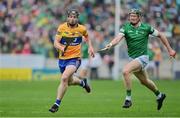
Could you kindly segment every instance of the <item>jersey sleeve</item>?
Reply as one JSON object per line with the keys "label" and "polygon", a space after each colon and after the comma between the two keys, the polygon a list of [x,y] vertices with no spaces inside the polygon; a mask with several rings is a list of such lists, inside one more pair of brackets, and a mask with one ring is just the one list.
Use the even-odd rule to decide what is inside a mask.
{"label": "jersey sleeve", "polygon": [[62,29],[61,25],[60,25],[57,30],[55,37],[57,38],[61,38],[62,36]]}
{"label": "jersey sleeve", "polygon": [[83,29],[82,32],[83,38],[84,36],[83,40],[87,42],[89,40],[88,37],[88,32],[86,28],[86,27],[81,28]]}
{"label": "jersey sleeve", "polygon": [[158,30],[157,30],[151,26],[150,27],[149,34],[153,35],[154,36],[158,36]]}
{"label": "jersey sleeve", "polygon": [[87,38],[88,37],[88,33],[86,27],[84,27],[83,30],[83,36]]}
{"label": "jersey sleeve", "polygon": [[124,37],[125,33],[125,25],[123,25],[120,29],[119,34],[123,35]]}

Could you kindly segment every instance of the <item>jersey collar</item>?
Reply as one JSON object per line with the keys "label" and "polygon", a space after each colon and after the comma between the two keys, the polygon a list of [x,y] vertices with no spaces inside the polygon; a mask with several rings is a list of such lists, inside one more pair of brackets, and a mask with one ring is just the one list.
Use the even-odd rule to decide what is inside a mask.
{"label": "jersey collar", "polygon": [[139,22],[137,27],[135,27],[130,23],[131,26],[135,28],[136,28],[140,27],[142,23],[140,22]]}
{"label": "jersey collar", "polygon": [[[66,24],[68,28],[73,28],[71,27],[69,26],[67,22],[66,23]],[[75,28],[76,28],[80,25],[78,24],[77,23],[76,27],[72,27]]]}

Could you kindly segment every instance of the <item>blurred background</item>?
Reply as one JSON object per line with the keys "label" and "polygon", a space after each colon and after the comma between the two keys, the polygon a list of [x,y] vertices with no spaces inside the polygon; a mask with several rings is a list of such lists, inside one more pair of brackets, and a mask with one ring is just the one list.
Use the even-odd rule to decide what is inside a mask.
{"label": "blurred background", "polygon": [[[92,41],[96,51],[102,48],[114,38],[115,34],[115,17],[117,17],[115,0],[0,0],[0,79],[21,80],[34,80],[59,79],[59,71],[57,63],[57,52],[53,46],[54,37],[58,26],[66,20],[66,9],[70,6],[75,6],[80,12],[79,22],[87,27],[89,33],[89,37]],[[158,39],[153,37],[149,37],[149,48],[152,56],[151,61],[147,69],[150,74],[150,78],[155,79],[180,79],[180,0],[120,0],[119,4],[120,6],[118,14],[120,26],[128,20],[128,11],[132,8],[138,8],[142,10],[143,14],[143,21],[151,24],[155,28],[164,33],[168,38],[171,45],[177,52],[176,60],[170,59],[166,50]],[[121,71],[124,64],[126,64],[128,59],[126,43],[122,42],[118,51],[118,55],[114,56],[114,49],[113,49],[106,53],[101,53],[94,59],[90,59],[89,74],[89,79],[121,79]],[[114,77],[113,75],[116,70],[119,74]],[[114,68],[118,60],[118,67]]]}

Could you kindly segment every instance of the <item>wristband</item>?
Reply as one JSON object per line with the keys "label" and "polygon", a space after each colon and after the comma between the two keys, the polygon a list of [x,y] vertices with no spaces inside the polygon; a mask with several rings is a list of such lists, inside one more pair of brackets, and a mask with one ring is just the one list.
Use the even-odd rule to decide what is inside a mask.
{"label": "wristband", "polygon": [[110,43],[109,43],[110,47],[114,44]]}

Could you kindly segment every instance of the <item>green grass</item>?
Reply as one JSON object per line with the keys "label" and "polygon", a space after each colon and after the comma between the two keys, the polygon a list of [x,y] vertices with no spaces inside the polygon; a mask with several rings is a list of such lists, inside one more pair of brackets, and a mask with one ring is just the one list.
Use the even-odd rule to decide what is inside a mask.
{"label": "green grass", "polygon": [[86,117],[119,117],[121,116],[126,117],[130,116],[132,117],[136,116],[137,117],[141,116],[146,117],[150,117],[154,116],[158,117],[162,117],[166,116],[171,117],[180,116],[180,93],[179,95],[180,87],[180,81],[164,80],[155,82],[160,89],[167,94],[167,98],[163,107],[160,111],[156,111],[156,98],[153,93],[143,86],[142,87],[138,81],[133,81],[133,88],[132,92],[133,98],[133,106],[129,109],[123,109],[122,105],[124,101],[125,94],[125,90],[123,85],[123,81],[117,81],[104,80],[100,81],[91,81],[92,89],[93,89],[92,93],[88,94],[81,88],[73,86],[69,88],[63,100],[60,108],[58,112],[54,114],[48,112],[48,110],[55,100],[57,87],[59,83],[58,81],[33,81],[29,82],[25,81],[0,81],[0,117],[48,117],[46,116],[55,117]]}

